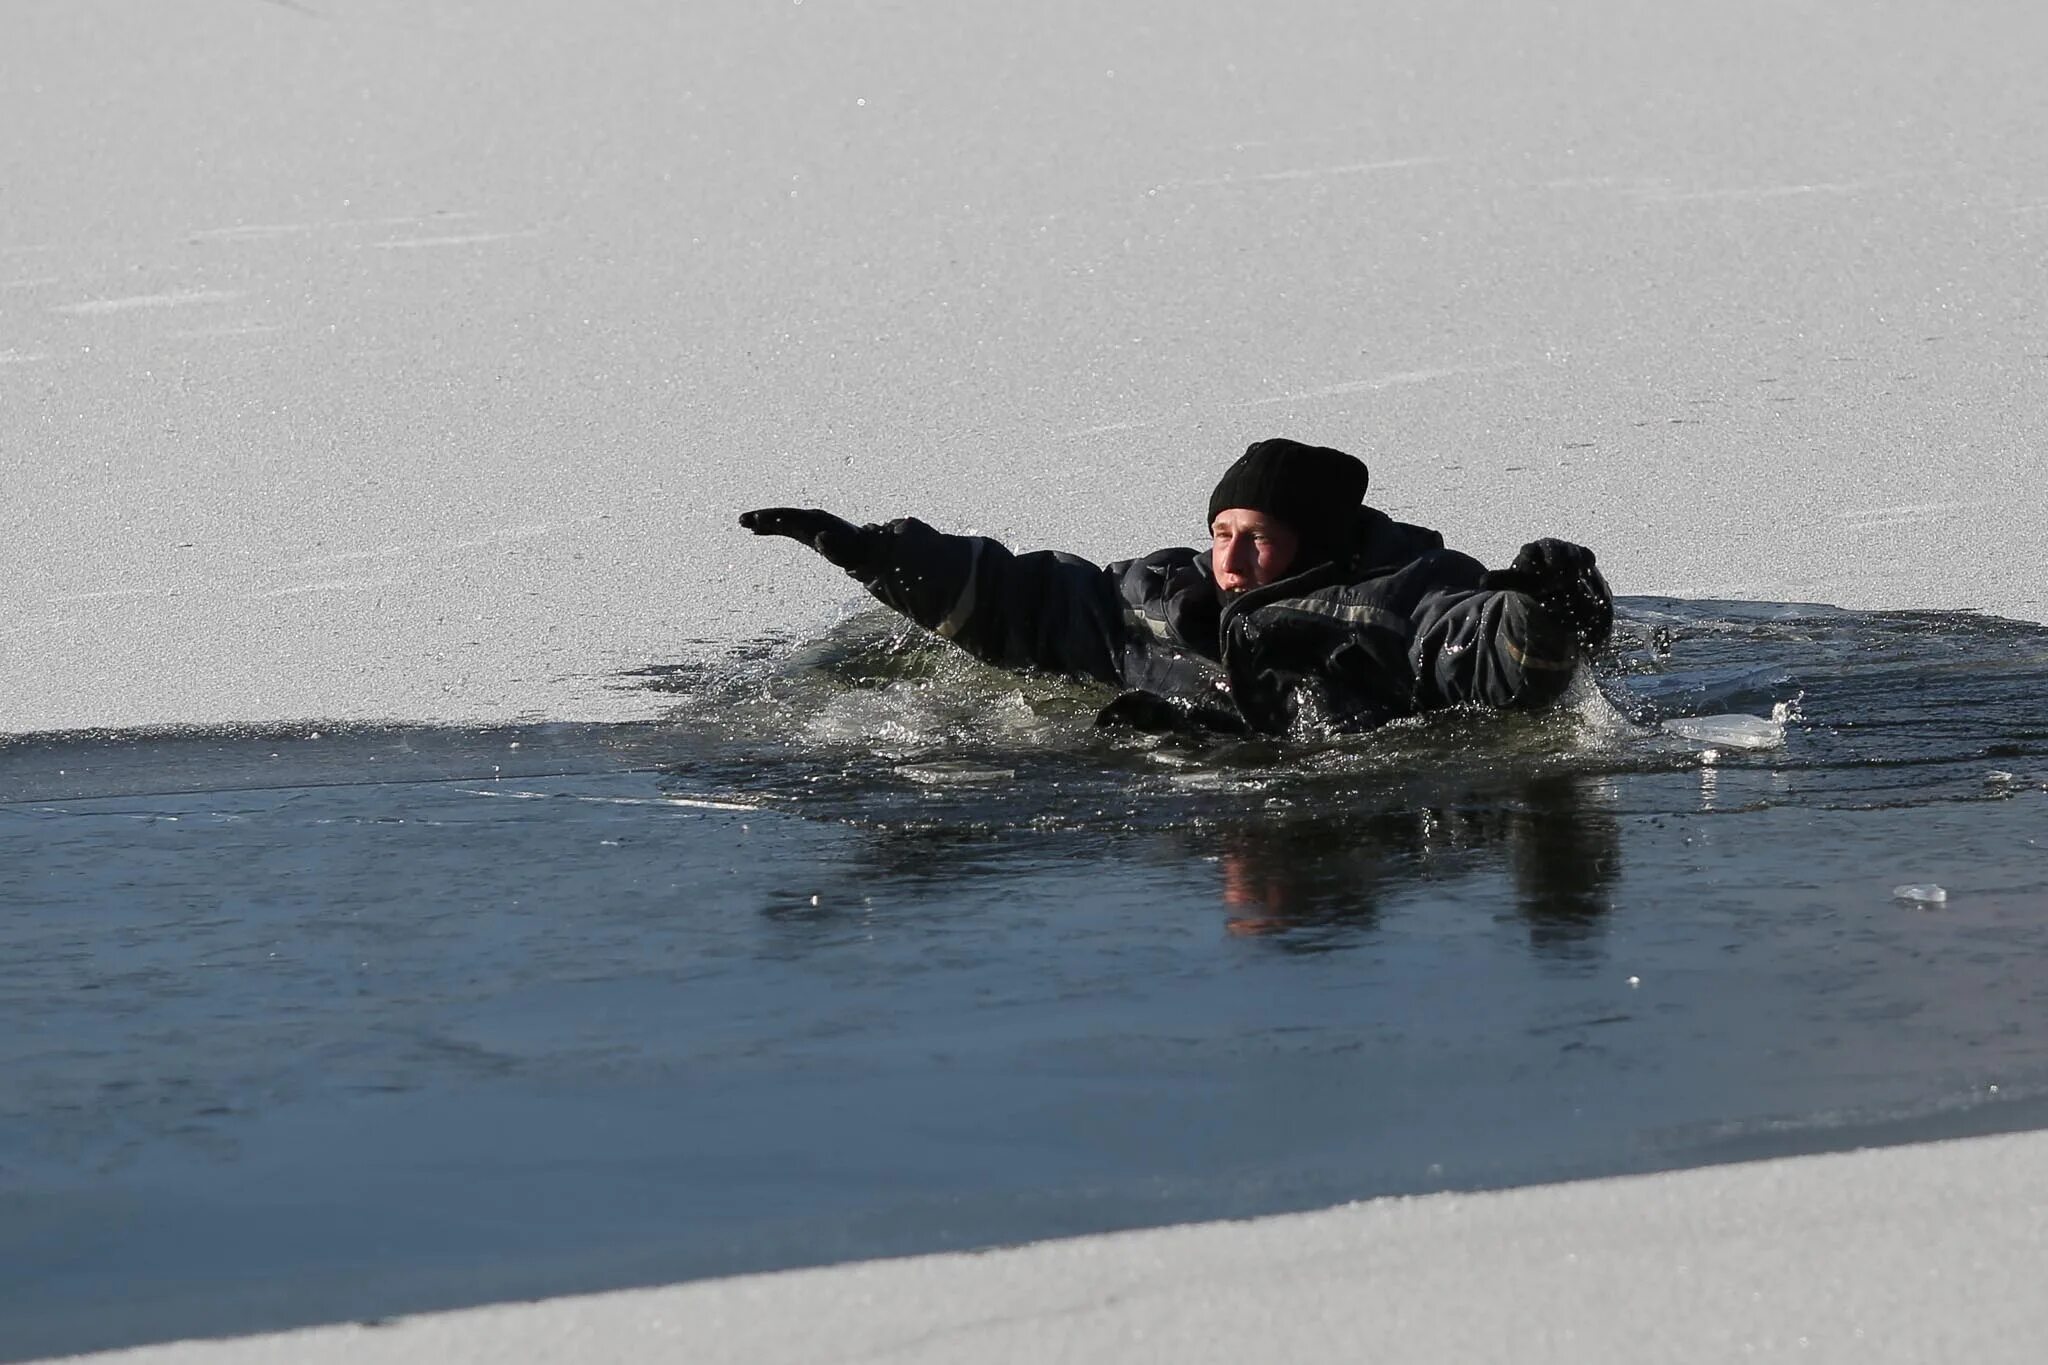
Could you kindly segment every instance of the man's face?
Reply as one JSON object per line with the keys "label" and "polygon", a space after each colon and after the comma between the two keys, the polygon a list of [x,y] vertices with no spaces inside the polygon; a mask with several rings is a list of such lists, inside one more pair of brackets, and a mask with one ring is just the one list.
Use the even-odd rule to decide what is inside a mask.
{"label": "man's face", "polygon": [[1219,589],[1228,596],[1276,582],[1288,574],[1299,547],[1299,536],[1284,522],[1265,513],[1249,509],[1235,508],[1221,511],[1212,523],[1212,572]]}

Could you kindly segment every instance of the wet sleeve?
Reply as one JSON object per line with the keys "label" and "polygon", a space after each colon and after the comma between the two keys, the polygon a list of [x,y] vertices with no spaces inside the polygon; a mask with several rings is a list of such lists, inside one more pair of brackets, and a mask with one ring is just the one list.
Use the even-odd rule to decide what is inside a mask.
{"label": "wet sleeve", "polygon": [[909,517],[874,528],[880,535],[878,563],[864,585],[882,602],[986,662],[1009,668],[1033,667],[1063,675],[1119,682],[1125,618],[1113,573],[1073,555],[1048,550],[1017,554],[990,538],[947,535]]}
{"label": "wet sleeve", "polygon": [[1416,608],[1410,658],[1416,682],[1416,704],[1422,709],[1467,703],[1499,707],[1539,707],[1553,703],[1564,693],[1579,664],[1579,647],[1568,626],[1544,611],[1530,595],[1513,590],[1451,589],[1427,594]]}

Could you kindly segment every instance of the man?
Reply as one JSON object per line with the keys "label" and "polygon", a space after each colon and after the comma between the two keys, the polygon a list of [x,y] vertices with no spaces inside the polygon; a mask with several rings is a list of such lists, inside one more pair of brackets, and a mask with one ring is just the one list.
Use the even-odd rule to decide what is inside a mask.
{"label": "man", "polygon": [[1354,732],[1420,712],[1463,703],[1512,708],[1548,705],[1562,695],[1582,655],[1603,649],[1612,631],[1612,598],[1589,549],[1551,538],[1525,544],[1509,570],[1490,573],[1471,557],[1444,548],[1441,534],[1394,520],[1363,503],[1369,471],[1344,452],[1275,438],[1255,443],[1223,476],[1209,500],[1210,550],[1175,548],[1101,567],[1060,551],[1015,554],[993,540],[941,534],[915,518],[859,527],[817,509],[771,508],[743,513],[740,524],[757,534],[797,539],[845,570],[887,605],[992,664],[1100,680],[1127,690],[1103,711],[1098,723],[1280,734],[1302,725]]}

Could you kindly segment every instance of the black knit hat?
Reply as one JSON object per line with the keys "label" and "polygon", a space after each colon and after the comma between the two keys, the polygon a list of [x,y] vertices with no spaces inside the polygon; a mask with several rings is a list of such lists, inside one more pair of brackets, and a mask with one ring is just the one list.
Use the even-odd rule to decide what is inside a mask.
{"label": "black knit hat", "polygon": [[1281,437],[1253,443],[1225,473],[1210,497],[1208,515],[1210,525],[1223,510],[1241,508],[1263,512],[1287,523],[1302,539],[1304,547],[1330,554],[1338,549],[1344,532],[1355,520],[1369,483],[1369,469],[1355,457],[1333,448],[1311,446]]}

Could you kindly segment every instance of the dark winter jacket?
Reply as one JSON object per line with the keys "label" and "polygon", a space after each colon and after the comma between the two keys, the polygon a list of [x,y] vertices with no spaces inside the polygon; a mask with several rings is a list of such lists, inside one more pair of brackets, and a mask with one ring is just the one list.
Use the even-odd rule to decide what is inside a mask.
{"label": "dark winter jacket", "polygon": [[882,525],[877,565],[862,578],[878,599],[988,663],[1108,682],[1141,694],[1112,705],[1148,729],[1166,711],[1189,724],[1281,734],[1299,723],[1359,731],[1420,712],[1466,702],[1499,707],[1546,705],[1563,693],[1579,660],[1579,641],[1524,592],[1483,588],[1484,568],[1473,558],[1444,548],[1440,534],[1363,508],[1348,551],[1298,574],[1225,601],[1211,576],[1209,553],[1178,547],[1102,567],[1061,551],[1015,554],[992,539],[944,534],[913,518]]}

